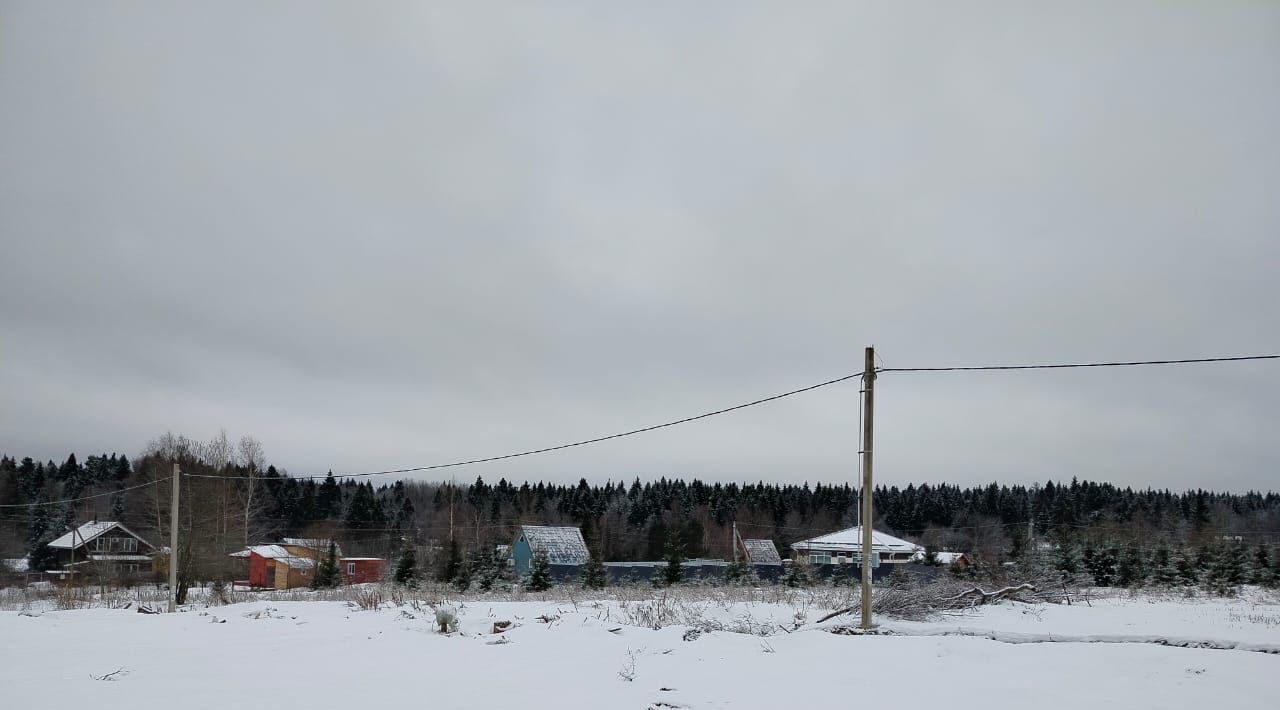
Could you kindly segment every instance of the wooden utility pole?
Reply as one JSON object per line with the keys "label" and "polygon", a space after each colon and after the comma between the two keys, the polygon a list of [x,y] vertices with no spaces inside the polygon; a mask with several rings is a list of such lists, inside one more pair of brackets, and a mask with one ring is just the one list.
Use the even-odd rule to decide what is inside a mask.
{"label": "wooden utility pole", "polygon": [[170,613],[176,612],[178,588],[177,584],[178,570],[178,532],[180,477],[180,466],[176,461],[173,465],[172,482],[170,527],[169,582],[170,591],[168,609]]}
{"label": "wooden utility pole", "polygon": [[861,570],[861,628],[868,630],[872,627],[872,568],[873,479],[872,468],[874,384],[876,378],[873,347],[866,347],[863,375],[863,443],[862,458],[863,470],[861,512],[860,519],[862,541]]}

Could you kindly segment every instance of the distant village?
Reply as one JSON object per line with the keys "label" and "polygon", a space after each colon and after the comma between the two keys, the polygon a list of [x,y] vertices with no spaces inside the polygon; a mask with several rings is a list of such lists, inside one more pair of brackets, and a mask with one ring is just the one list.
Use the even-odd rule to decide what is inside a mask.
{"label": "distant village", "polygon": [[[168,570],[169,548],[158,546],[116,520],[83,523],[49,543],[57,559],[55,568],[33,571],[25,558],[3,560],[8,572],[30,583],[77,584],[136,584],[162,581]],[[340,539],[287,538],[251,545],[227,555],[241,565],[232,585],[251,590],[283,590],[313,587],[326,564],[332,564],[336,584],[359,584],[392,581],[391,563],[387,558],[344,555]],[[717,581],[743,570],[763,582],[781,582],[789,569],[803,567],[804,574],[822,578],[861,572],[862,527],[856,526],[793,543],[789,558],[783,558],[772,540],[735,537],[733,560],[696,558],[678,560],[681,580]],[[551,579],[562,582],[580,579],[592,556],[579,526],[520,525],[512,543],[495,546],[494,555],[520,581],[541,561]],[[919,545],[873,529],[872,572],[875,579],[895,572],[932,576],[938,566],[966,567],[969,563],[964,553],[928,551]],[[600,561],[609,584],[656,582],[672,564],[671,559],[647,561]]]}

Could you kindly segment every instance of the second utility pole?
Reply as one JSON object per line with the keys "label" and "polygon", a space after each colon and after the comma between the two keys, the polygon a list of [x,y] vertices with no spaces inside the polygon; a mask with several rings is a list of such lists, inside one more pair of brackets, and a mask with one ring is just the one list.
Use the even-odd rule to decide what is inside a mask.
{"label": "second utility pole", "polygon": [[872,467],[874,384],[875,378],[874,347],[866,347],[863,375],[863,429],[862,466],[863,470],[861,512],[861,628],[868,631],[872,626],[872,560],[873,484]]}
{"label": "second utility pole", "polygon": [[179,464],[175,461],[173,465],[170,516],[170,530],[169,579],[170,593],[168,605],[168,611],[172,613],[176,612],[177,606],[178,584],[178,528],[180,483],[181,473]]}

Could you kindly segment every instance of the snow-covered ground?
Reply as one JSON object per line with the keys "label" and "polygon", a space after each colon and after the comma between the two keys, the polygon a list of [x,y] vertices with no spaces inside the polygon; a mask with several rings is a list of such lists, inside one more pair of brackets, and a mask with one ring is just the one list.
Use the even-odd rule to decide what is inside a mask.
{"label": "snow-covered ground", "polygon": [[[1163,638],[1196,639],[1280,651],[1280,604],[1256,600],[1105,599],[1088,606],[1002,604],[928,622],[882,621],[888,636],[849,636],[830,632],[850,618],[814,624],[826,610],[804,604],[660,598],[630,601],[471,601],[457,604],[461,633],[440,635],[429,607],[385,605],[373,612],[339,601],[256,601],[153,616],[112,609],[0,611],[0,691],[5,707],[139,708],[178,705],[190,710],[236,707],[636,708],[812,708],[874,703],[889,707],[994,708],[1189,708],[1209,703],[1234,708],[1280,707],[1280,655],[1253,651],[1171,647],[1149,642]],[[1126,643],[1005,643],[989,637],[1007,640],[1081,640],[1146,641]],[[506,633],[491,634],[494,621],[514,622]],[[978,636],[932,635],[960,631]]]}

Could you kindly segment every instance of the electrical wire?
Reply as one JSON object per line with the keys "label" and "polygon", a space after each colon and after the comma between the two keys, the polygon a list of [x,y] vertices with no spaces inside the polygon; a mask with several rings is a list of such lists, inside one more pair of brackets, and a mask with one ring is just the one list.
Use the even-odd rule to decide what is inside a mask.
{"label": "electrical wire", "polygon": [[172,479],[172,475],[158,479],[146,483],[97,494],[75,498],[51,501],[43,501],[27,503],[13,504],[0,504],[0,508],[23,508],[41,506],[58,505],[77,502],[116,495],[125,492],[142,488],[164,482]]}
{"label": "electrical wire", "polygon": [[1280,355],[1255,355],[1249,356],[1202,358],[1165,360],[1128,361],[1053,364],[1011,365],[959,366],[937,367],[909,367],[877,368],[877,373],[888,372],[934,372],[957,371],[984,371],[1091,368],[1132,366],[1230,362],[1280,359]]}
{"label": "electrical wire", "polygon": [[[442,469],[497,461],[545,453],[607,441],[687,423],[766,403],[861,377],[864,373],[859,371],[820,383],[736,405],[664,423],[574,442],[514,453],[433,465],[379,471],[341,474],[333,474],[335,478],[353,478],[417,472]],[[192,478],[212,478],[228,480],[246,480],[251,477],[237,476],[222,476],[202,474],[182,474]],[[328,478],[327,474],[311,476],[288,476],[295,480],[315,480]],[[253,477],[259,481],[262,477]]]}

